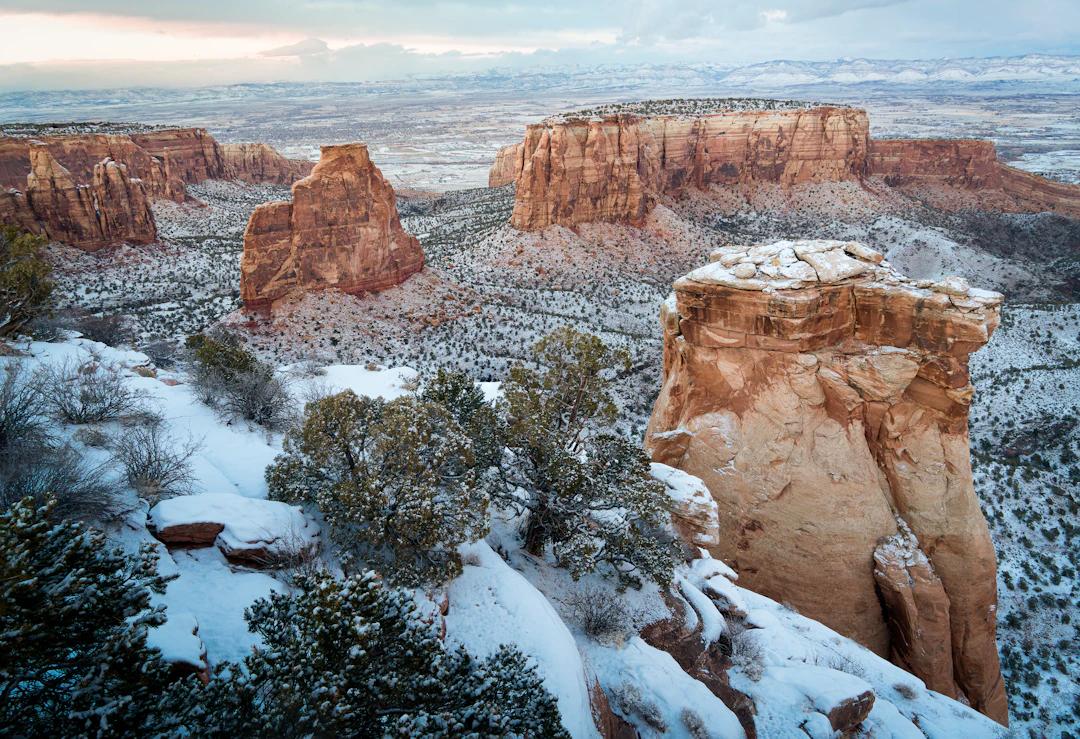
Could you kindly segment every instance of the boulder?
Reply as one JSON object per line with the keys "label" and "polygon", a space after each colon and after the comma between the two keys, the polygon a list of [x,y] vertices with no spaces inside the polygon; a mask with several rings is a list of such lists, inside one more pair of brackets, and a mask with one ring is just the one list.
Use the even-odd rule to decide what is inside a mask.
{"label": "boulder", "polygon": [[317,545],[318,527],[308,520],[299,507],[280,502],[252,498],[227,493],[223,494],[195,494],[166,499],[156,504],[149,512],[147,525],[156,538],[172,547],[200,547],[217,546],[230,560],[253,565],[271,565],[312,552]]}

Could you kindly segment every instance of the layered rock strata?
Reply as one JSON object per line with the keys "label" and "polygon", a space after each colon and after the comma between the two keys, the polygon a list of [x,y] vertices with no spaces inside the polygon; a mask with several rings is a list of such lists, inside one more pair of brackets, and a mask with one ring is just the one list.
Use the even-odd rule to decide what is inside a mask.
{"label": "layered rock strata", "polygon": [[501,148],[497,153],[495,161],[489,173],[488,186],[493,188],[512,184],[523,167],[523,154],[525,146],[522,142]]}
{"label": "layered rock strata", "polygon": [[400,283],[423,268],[424,256],[418,240],[401,229],[393,188],[370,159],[366,145],[359,144],[322,147],[320,160],[309,176],[292,185],[293,201],[260,205],[251,216],[245,233],[241,272],[241,296],[246,308],[266,308],[295,288],[307,290],[333,288],[349,293],[384,290]]}
{"label": "layered rock strata", "polygon": [[287,159],[270,146],[262,143],[221,144],[225,179],[241,181],[256,184],[263,183],[289,185],[311,173],[315,163],[309,161]]}
{"label": "layered rock strata", "polygon": [[[797,240],[750,248],[732,247],[715,252],[713,262],[682,277],[663,308],[664,380],[645,439],[654,459],[702,478],[719,506],[721,543],[710,550],[739,570],[741,582],[900,662],[945,693],[951,688],[942,676],[951,672],[957,689],[979,710],[1004,723],[1007,713],[995,642],[996,588],[994,550],[973,490],[966,420],[973,392],[967,370],[968,355],[986,343],[998,323],[1001,297],[953,278],[940,282],[912,282],[893,271],[878,253],[859,243]],[[873,559],[881,542],[907,526],[925,563]],[[946,639],[944,650],[930,642]]]}
{"label": "layered rock strata", "polygon": [[[0,136],[0,220],[88,250],[122,242],[146,243],[157,237],[152,217],[144,206],[147,199],[190,200],[185,187],[211,178],[240,180],[245,182],[290,184],[310,171],[311,164],[286,159],[266,145],[255,144],[220,145],[203,129],[165,129],[129,134],[91,134],[47,137],[42,140]],[[137,194],[128,183],[139,182]],[[74,204],[82,198],[86,205]]]}
{"label": "layered rock strata", "polygon": [[777,184],[784,188],[823,182],[856,181],[871,185],[877,181],[903,189],[944,188],[992,195],[993,207],[1013,211],[1053,211],[1080,218],[1080,187],[1046,180],[999,163],[992,142],[964,140],[872,140],[867,115],[860,109],[823,106],[805,109],[724,112],[697,117],[616,115],[604,118],[557,120],[528,126],[523,143],[500,150],[488,178],[491,187],[515,181],[516,192],[511,224],[520,230],[539,230],[551,225],[573,226],[596,221],[640,224],[659,197],[678,197],[687,187],[730,186],[748,189],[761,184]]}
{"label": "layered rock strata", "polygon": [[25,192],[9,191],[0,201],[0,221],[8,222],[89,251],[122,241],[143,244],[156,241],[157,233],[146,190],[140,180],[130,176],[125,165],[106,158],[94,166],[90,183],[85,185],[77,184],[68,171],[53,156],[46,145],[31,145],[30,154],[32,170],[28,176]]}

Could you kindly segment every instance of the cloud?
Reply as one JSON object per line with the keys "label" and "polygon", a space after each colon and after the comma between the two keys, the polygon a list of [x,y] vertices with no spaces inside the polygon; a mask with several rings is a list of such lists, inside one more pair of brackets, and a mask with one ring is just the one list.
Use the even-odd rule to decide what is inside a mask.
{"label": "cloud", "polygon": [[628,5],[629,11],[621,38],[628,42],[672,41],[715,38],[734,32],[758,29],[770,23],[797,23],[838,16],[858,10],[883,8],[903,3],[909,0],[738,0],[720,3],[715,0],[684,0],[674,3],[664,0],[632,0]]}
{"label": "cloud", "polygon": [[259,56],[266,57],[302,57],[323,54],[329,51],[329,45],[325,41],[315,38],[308,38],[296,43],[267,50],[259,53]]}

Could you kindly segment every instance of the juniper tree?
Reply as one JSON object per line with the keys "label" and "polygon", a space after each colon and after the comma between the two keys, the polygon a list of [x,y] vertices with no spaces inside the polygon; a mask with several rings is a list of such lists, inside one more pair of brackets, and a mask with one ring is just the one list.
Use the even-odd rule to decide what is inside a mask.
{"label": "juniper tree", "polygon": [[444,407],[409,396],[390,401],[359,397],[350,390],[307,404],[303,424],[286,433],[282,453],[266,471],[271,497],[293,503],[313,502],[322,511],[338,544],[376,569],[404,584],[447,579],[461,570],[457,546],[485,535],[488,496],[478,484],[471,442]]}
{"label": "juniper tree", "polygon": [[46,238],[22,231],[12,226],[0,226],[0,336],[7,336],[18,332],[32,319],[45,312],[51,307],[54,283],[51,277],[51,268],[41,256],[40,251],[47,242]]}
{"label": "juniper tree", "polygon": [[469,375],[464,372],[439,368],[435,376],[424,387],[420,395],[422,400],[439,404],[449,412],[471,441],[477,470],[485,470],[493,466],[497,466],[502,458],[506,440],[505,425],[503,420]]}
{"label": "juniper tree", "polygon": [[372,571],[338,581],[325,573],[301,579],[296,595],[276,594],[255,603],[246,614],[249,628],[261,637],[262,646],[244,660],[244,672],[230,666],[227,679],[213,679],[205,689],[188,683],[174,692],[180,726],[190,734],[215,736],[259,735],[272,736],[466,736],[489,737],[524,736],[566,737],[555,700],[519,651],[504,646],[483,661],[472,658],[463,648],[447,648],[433,624],[423,618],[410,591],[388,587]]}
{"label": "juniper tree", "polygon": [[647,459],[641,450],[624,438],[604,431],[614,421],[617,410],[609,385],[615,373],[630,368],[627,353],[607,347],[599,338],[564,327],[541,340],[534,349],[538,369],[514,366],[504,387],[509,417],[508,442],[517,460],[499,497],[501,502],[525,513],[523,537],[526,550],[537,556],[550,547],[559,564],[568,568],[575,578],[604,566],[618,578],[620,586],[640,586],[644,578],[667,584],[674,568],[676,547],[665,531],[666,498],[663,486],[651,478]]}
{"label": "juniper tree", "polygon": [[26,499],[0,515],[0,667],[0,736],[138,736],[155,722],[157,696],[168,682],[168,669],[157,651],[146,644],[147,628],[166,621],[162,607],[151,607],[150,592],[164,592],[165,581],[156,574],[156,554],[148,544],[134,558],[109,547],[103,535],[76,523],[49,523],[51,504],[37,508]]}

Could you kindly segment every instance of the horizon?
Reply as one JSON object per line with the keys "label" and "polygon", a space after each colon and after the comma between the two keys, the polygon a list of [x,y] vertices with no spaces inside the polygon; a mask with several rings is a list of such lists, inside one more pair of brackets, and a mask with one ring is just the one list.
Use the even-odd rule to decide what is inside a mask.
{"label": "horizon", "polygon": [[[179,7],[144,6],[125,0],[100,0],[89,4],[58,0],[0,0],[0,25],[9,31],[0,55],[0,90],[38,91],[319,82],[376,82],[420,77],[614,66],[707,64],[740,67],[770,62],[814,63],[847,61],[906,62],[1080,55],[1080,6],[1063,0],[1012,3],[965,0],[943,4],[925,0],[736,0],[718,8],[705,0],[676,4],[661,0],[634,0],[621,9],[603,3],[583,8],[563,0],[536,7],[494,0],[455,3],[439,0],[390,3],[385,0],[304,2],[238,0],[226,3],[192,2]],[[974,31],[969,20],[977,14],[982,25]]]}

